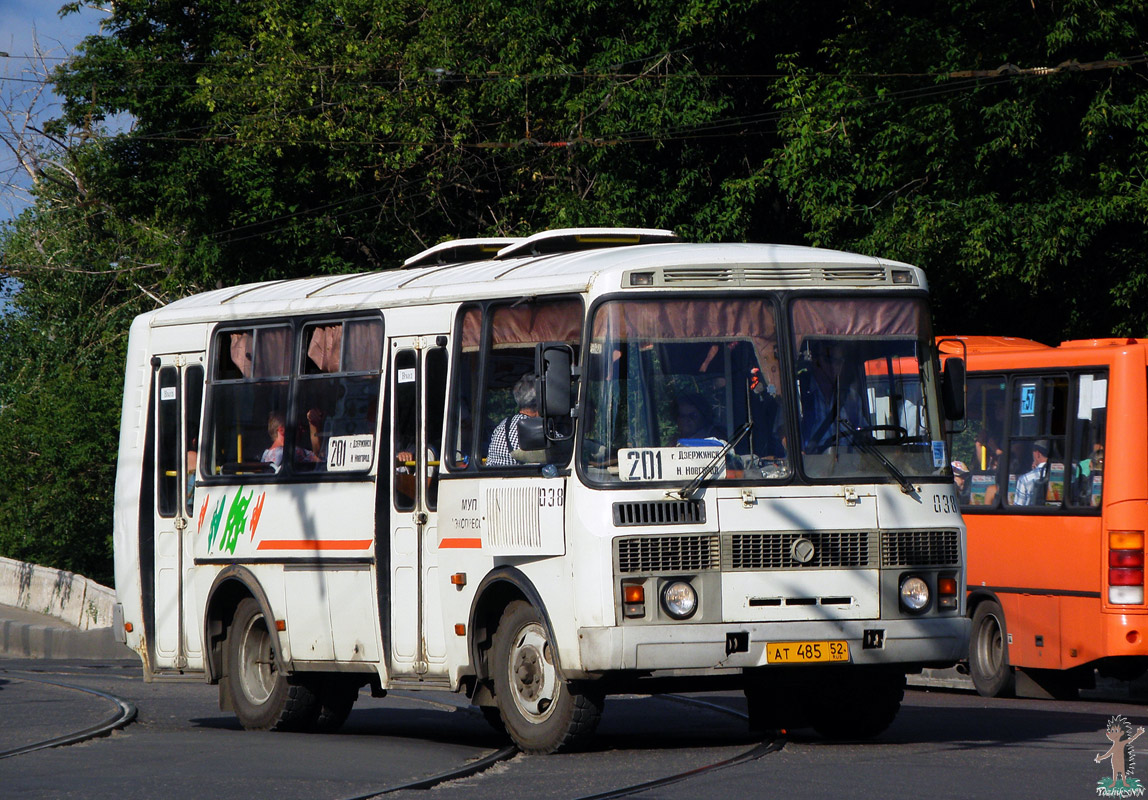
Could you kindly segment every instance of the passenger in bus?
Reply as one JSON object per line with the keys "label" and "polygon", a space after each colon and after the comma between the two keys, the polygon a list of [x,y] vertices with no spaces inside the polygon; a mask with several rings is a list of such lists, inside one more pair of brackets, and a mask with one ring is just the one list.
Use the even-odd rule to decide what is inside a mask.
{"label": "passenger in bus", "polygon": [[711,406],[700,394],[688,393],[677,397],[677,435],[676,446],[709,447],[720,447],[726,444],[714,427]]}
{"label": "passenger in bus", "polygon": [[519,409],[517,413],[503,419],[494,429],[488,448],[486,462],[486,466],[509,466],[523,463],[511,454],[520,449],[520,426],[524,421],[539,417],[537,406],[537,391],[535,383],[535,377],[531,372],[521,376],[512,389],[512,394]]}
{"label": "passenger in bus", "polygon": [[[261,457],[261,462],[271,464],[275,472],[279,471],[282,465],[286,426],[284,415],[280,412],[274,411],[269,414],[268,423],[268,434],[272,441],[271,446],[264,451]],[[316,463],[319,459],[315,452],[296,446],[295,459],[296,463]]]}
{"label": "passenger in bus", "polygon": [[951,466],[953,471],[954,479],[959,501],[962,505],[966,505],[970,503],[971,494],[970,471],[963,461],[957,460],[953,460]]}
{"label": "passenger in bus", "polygon": [[822,343],[813,350],[813,365],[799,384],[802,411],[801,428],[804,453],[821,453],[838,442],[841,421],[855,429],[864,425],[864,404],[857,388],[845,372],[846,358],[845,347],[836,343]]}
{"label": "passenger in bus", "polygon": [[1048,481],[1048,458],[1049,446],[1047,440],[1035,440],[1032,446],[1032,469],[1018,477],[1014,499],[1014,505],[1043,505]]}

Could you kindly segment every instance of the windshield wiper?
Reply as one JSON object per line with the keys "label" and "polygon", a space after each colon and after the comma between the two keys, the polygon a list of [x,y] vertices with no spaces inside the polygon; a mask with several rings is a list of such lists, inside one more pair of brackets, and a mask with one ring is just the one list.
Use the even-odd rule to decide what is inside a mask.
{"label": "windshield wiper", "polygon": [[880,462],[899,484],[902,491],[907,494],[913,494],[916,490],[910,481],[876,445],[872,439],[862,439],[863,431],[853,428],[846,419],[840,417],[837,421],[837,431],[839,435],[843,435],[855,446],[864,453],[873,457]]}
{"label": "windshield wiper", "polygon": [[722,448],[699,473],[691,482],[681,489],[667,492],[667,496],[682,500],[688,500],[693,493],[701,486],[703,482],[715,472],[718,464],[746,435],[751,429],[753,424],[751,419],[741,426],[729,443],[725,444]]}

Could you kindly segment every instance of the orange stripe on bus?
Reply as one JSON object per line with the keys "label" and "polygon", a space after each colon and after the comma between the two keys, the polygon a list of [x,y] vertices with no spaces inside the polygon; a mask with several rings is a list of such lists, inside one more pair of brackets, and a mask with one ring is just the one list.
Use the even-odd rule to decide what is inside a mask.
{"label": "orange stripe on bus", "polygon": [[359,550],[369,548],[372,542],[369,538],[365,540],[265,540],[260,542],[257,548],[259,550],[304,550],[309,551],[332,550]]}
{"label": "orange stripe on bus", "polygon": [[445,538],[439,542],[440,549],[481,549],[481,538]]}

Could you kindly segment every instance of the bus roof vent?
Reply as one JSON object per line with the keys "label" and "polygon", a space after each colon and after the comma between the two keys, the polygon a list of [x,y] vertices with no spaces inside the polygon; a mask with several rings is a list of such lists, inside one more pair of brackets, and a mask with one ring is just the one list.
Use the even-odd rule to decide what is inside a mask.
{"label": "bus roof vent", "polygon": [[810,264],[770,265],[694,266],[679,266],[662,268],[660,285],[734,285],[743,286],[766,285],[822,285],[828,283],[855,285],[885,284],[890,282],[886,269],[879,265],[847,266],[834,266]]}
{"label": "bus roof vent", "polygon": [[491,260],[504,248],[522,240],[516,237],[492,237],[451,240],[437,244],[407,259],[402,265],[403,269],[426,266],[478,261]]}
{"label": "bus roof vent", "polygon": [[633,245],[677,242],[682,240],[670,230],[637,228],[571,228],[546,231],[517,241],[501,250],[497,255],[498,259],[527,256],[533,256],[576,251]]}
{"label": "bus roof vent", "polygon": [[879,284],[889,282],[885,267],[878,265],[873,266],[851,266],[843,267],[827,266],[823,268],[823,280],[827,282],[846,282],[854,285],[861,283]]}

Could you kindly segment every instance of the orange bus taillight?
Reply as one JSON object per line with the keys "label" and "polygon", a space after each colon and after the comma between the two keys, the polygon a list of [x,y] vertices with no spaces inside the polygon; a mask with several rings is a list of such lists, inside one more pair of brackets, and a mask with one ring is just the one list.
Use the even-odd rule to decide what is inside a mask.
{"label": "orange bus taillight", "polygon": [[1108,596],[1109,602],[1119,604],[1144,604],[1144,531],[1109,531],[1109,545]]}

